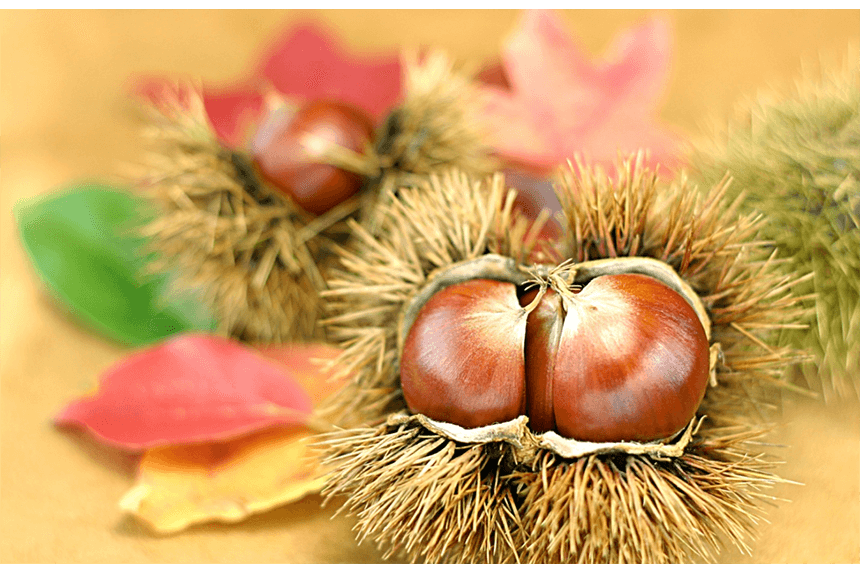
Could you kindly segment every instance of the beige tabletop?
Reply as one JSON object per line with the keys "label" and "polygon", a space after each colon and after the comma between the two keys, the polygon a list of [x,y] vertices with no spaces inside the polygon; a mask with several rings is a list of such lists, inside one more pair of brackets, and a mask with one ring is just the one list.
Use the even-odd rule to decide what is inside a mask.
{"label": "beige tabletop", "polygon": [[[374,562],[381,557],[370,543],[355,545],[350,518],[336,517],[314,496],[235,525],[207,525],[162,538],[120,513],[116,503],[133,482],[135,460],[77,435],[56,431],[49,420],[66,403],[89,389],[100,372],[128,352],[74,324],[43,292],[20,248],[11,211],[17,200],[47,192],[74,180],[111,180],[123,162],[135,159],[141,147],[123,95],[129,78],[139,72],[161,72],[221,83],[241,76],[268,40],[300,17],[314,17],[337,30],[350,50],[365,51],[424,45],[441,46],[458,58],[490,59],[516,20],[516,11],[368,11],[346,12],[73,11],[5,12],[0,13],[2,96],[2,196],[0,200],[0,357],[2,361],[0,401],[0,561],[5,562],[264,562]],[[701,132],[710,121],[726,117],[736,100],[768,85],[785,86],[801,71],[802,64],[823,58],[838,62],[850,43],[860,43],[860,11],[837,12],[686,11],[668,13],[675,29],[672,71],[663,106],[663,119],[690,136]],[[785,445],[782,475],[802,484],[779,486],[773,494],[788,501],[769,509],[750,557],[729,549],[720,559],[729,562],[860,562],[860,409],[856,403],[827,407],[805,400],[789,400],[771,441]],[[642,19],[645,11],[568,12],[562,16],[592,54],[601,54],[617,31]]]}

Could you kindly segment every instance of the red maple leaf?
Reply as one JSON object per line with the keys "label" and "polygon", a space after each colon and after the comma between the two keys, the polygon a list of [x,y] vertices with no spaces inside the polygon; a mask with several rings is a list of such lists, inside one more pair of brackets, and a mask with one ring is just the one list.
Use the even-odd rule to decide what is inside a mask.
{"label": "red maple leaf", "polygon": [[[268,112],[267,96],[273,95],[292,100],[297,104],[305,100],[326,99],[352,105],[366,112],[374,121],[379,122],[398,100],[401,92],[401,69],[399,58],[392,55],[360,57],[350,53],[339,45],[335,37],[313,24],[307,23],[292,28],[276,41],[248,76],[229,88],[213,89],[207,86],[203,87],[203,102],[213,128],[221,141],[231,148],[242,147],[249,143],[255,128],[262,120],[262,116]],[[136,81],[134,92],[151,100],[163,89],[164,79],[149,77]]]}
{"label": "red maple leaf", "polygon": [[503,70],[494,72],[510,84],[509,90],[501,80],[483,86],[481,92],[494,147],[498,154],[512,165],[525,167],[538,173],[544,173],[580,153],[585,160],[611,166],[620,154],[629,154],[642,148],[649,150],[649,163],[671,168],[678,164],[679,136],[657,123],[656,116],[658,101],[668,78],[671,36],[670,25],[664,18],[656,17],[619,35],[604,62],[592,62],[583,53],[553,11],[528,11],[506,43],[503,52]]}
{"label": "red maple leaf", "polygon": [[314,25],[306,24],[293,29],[285,39],[274,46],[258,70],[258,76],[266,79],[280,93],[311,99],[329,99],[352,105],[367,112],[372,119],[379,121],[392,108],[400,94],[401,74],[399,58],[391,56],[363,58],[350,54],[338,45],[334,37],[326,34]]}
{"label": "red maple leaf", "polygon": [[[301,362],[307,362],[302,351],[281,353],[277,364],[235,341],[211,335],[178,335],[154,347],[133,353],[102,374],[98,393],[70,402],[54,420],[58,425],[84,427],[105,443],[132,450],[168,445],[217,441],[244,435],[270,426],[301,425],[312,411],[312,401],[299,382],[298,377],[320,377]],[[298,369],[289,369],[296,362]]]}

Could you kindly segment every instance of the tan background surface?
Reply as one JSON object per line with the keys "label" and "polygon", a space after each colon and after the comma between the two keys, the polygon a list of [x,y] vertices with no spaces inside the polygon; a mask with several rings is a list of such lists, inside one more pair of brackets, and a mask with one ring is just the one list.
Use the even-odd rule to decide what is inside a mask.
{"label": "tan background surface", "polygon": [[[266,41],[302,14],[295,12],[109,12],[0,12],[2,115],[2,198],[0,202],[0,299],[2,382],[0,393],[0,559],[4,562],[359,562],[380,560],[369,542],[356,547],[348,518],[330,521],[331,509],[318,509],[319,499],[313,497],[233,526],[207,526],[162,539],[119,513],[116,503],[133,482],[134,460],[52,427],[49,419],[65,403],[90,388],[98,374],[127,352],[76,326],[43,294],[21,251],[10,210],[18,199],[47,192],[76,179],[109,179],[121,161],[135,158],[140,149],[122,94],[129,76],[146,71],[196,76],[218,84],[238,77],[253,61]],[[769,84],[785,85],[800,72],[801,62],[841,58],[850,42],[860,41],[860,12],[716,12],[686,11],[669,13],[676,29],[673,69],[665,100],[663,118],[691,136],[701,130],[707,119],[725,117],[735,101]],[[789,402],[773,441],[787,445],[783,475],[805,485],[779,487],[773,494],[791,500],[770,510],[751,557],[727,550],[722,561],[786,562],[857,562],[860,558],[860,411],[856,403],[828,409],[807,401]],[[516,12],[389,12],[359,11],[314,14],[337,29],[350,49],[391,49],[401,45],[433,44],[447,48],[458,58],[491,58],[516,19]],[[644,12],[566,12],[565,19],[591,53],[600,54],[618,30],[643,18]]]}

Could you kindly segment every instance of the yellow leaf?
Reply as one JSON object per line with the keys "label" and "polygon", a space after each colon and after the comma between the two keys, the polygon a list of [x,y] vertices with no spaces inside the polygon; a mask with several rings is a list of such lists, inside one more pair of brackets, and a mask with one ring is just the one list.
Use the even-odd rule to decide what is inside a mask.
{"label": "yellow leaf", "polygon": [[193,524],[212,521],[237,522],[249,516],[299,499],[322,488],[324,483],[318,463],[308,451],[309,439],[314,433],[303,427],[269,429],[225,442],[163,447],[147,450],[140,463],[136,485],[120,500],[120,508],[135,515],[161,534],[177,532]]}

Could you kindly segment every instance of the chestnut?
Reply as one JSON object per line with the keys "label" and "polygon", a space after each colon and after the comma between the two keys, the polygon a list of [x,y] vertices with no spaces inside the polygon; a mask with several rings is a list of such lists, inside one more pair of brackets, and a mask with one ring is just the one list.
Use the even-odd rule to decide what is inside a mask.
{"label": "chestnut", "polygon": [[481,278],[447,287],[431,298],[421,310],[409,333],[401,358],[401,378],[404,397],[411,409],[436,420],[454,423],[467,428],[482,426],[514,419],[523,412],[525,404],[525,374],[524,351],[526,328],[526,312],[519,304],[515,285]]}
{"label": "chestnut", "polygon": [[315,100],[301,106],[291,114],[283,110],[270,116],[260,127],[252,143],[253,161],[264,179],[274,187],[291,197],[302,209],[319,216],[357,193],[362,184],[362,176],[327,163],[327,155],[335,145],[357,153],[362,153],[372,137],[374,129],[373,122],[363,111],[343,103],[321,100]]}
{"label": "chestnut", "polygon": [[709,344],[702,325],[694,310],[681,295],[657,280],[643,275],[623,274],[598,277],[587,284],[580,292],[565,300],[566,315],[556,355],[552,392],[554,412],[559,435],[599,442],[630,440],[644,441],[667,437],[682,429],[694,415],[703,397],[709,377]]}
{"label": "chestnut", "polygon": [[452,283],[416,300],[420,307],[408,322],[401,347],[400,376],[404,397],[410,411],[467,428],[507,421],[526,414],[533,433],[553,431],[566,438],[592,442],[647,441],[670,437],[688,425],[703,398],[711,371],[708,329],[701,304],[691,305],[692,289],[681,293],[655,277],[636,272],[617,273],[618,263],[603,265],[609,274],[583,273],[587,280],[581,287],[545,270],[537,288],[526,289],[522,279],[471,278],[461,269],[442,283]]}

